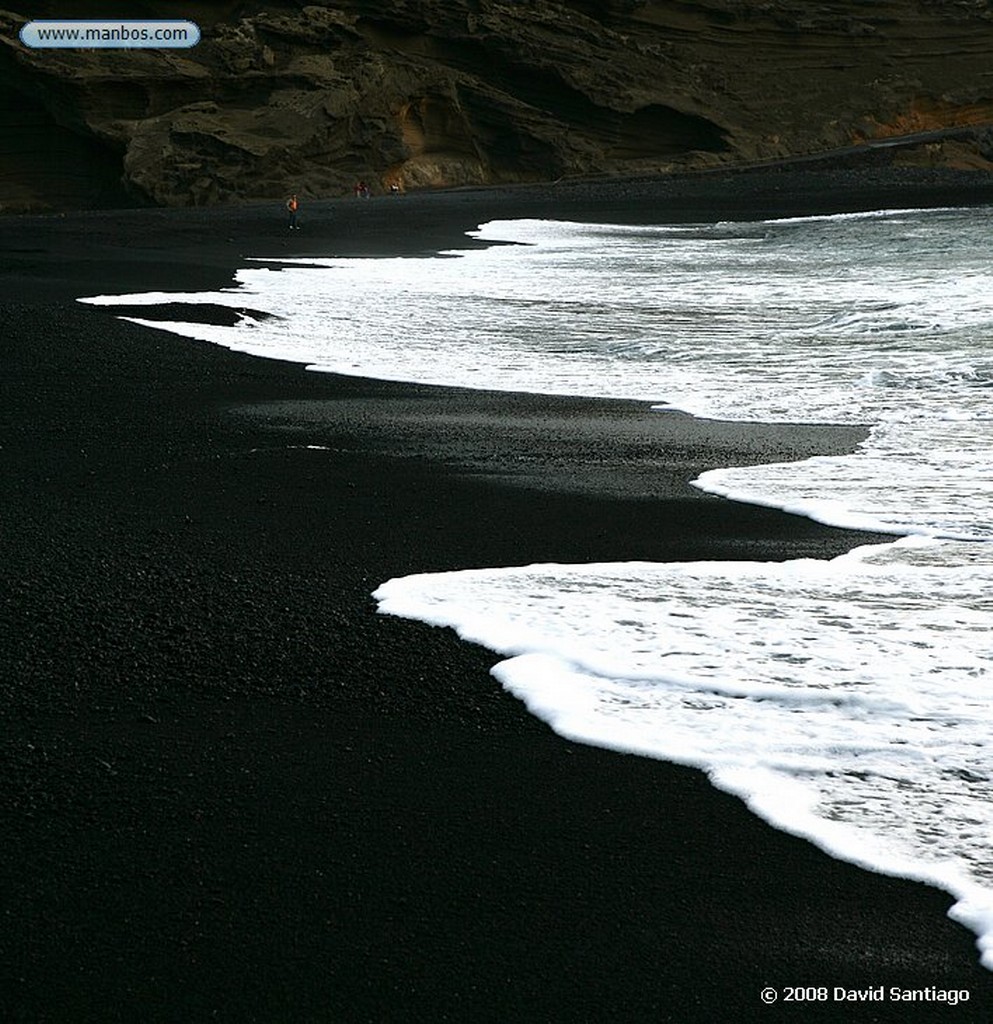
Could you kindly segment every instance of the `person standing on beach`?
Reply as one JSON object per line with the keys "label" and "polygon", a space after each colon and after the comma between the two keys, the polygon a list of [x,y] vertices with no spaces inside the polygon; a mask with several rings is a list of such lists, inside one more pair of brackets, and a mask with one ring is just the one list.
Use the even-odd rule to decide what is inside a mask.
{"label": "person standing on beach", "polygon": [[286,208],[288,212],[289,221],[288,226],[290,230],[299,229],[297,221],[298,201],[296,194],[292,194],[286,202]]}

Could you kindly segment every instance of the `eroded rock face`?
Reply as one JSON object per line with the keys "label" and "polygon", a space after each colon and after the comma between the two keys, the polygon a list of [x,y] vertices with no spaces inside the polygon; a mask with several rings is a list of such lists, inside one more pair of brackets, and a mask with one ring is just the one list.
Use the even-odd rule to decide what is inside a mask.
{"label": "eroded rock face", "polygon": [[[29,12],[0,12],[0,99],[6,100],[0,155],[0,200],[6,209],[107,205],[124,201],[182,205],[280,197],[291,190],[310,196],[340,195],[361,177],[376,189],[555,179],[564,175],[639,174],[818,153],[889,136],[993,123],[993,12],[986,0],[877,0],[873,3],[721,0],[356,0],[310,5],[277,0],[271,3],[132,3],[105,14],[193,18],[203,29],[203,42],[192,50],[27,50],[16,38],[27,17],[71,16],[70,4],[34,4]],[[989,168],[981,132],[950,142],[930,139],[910,159]]]}

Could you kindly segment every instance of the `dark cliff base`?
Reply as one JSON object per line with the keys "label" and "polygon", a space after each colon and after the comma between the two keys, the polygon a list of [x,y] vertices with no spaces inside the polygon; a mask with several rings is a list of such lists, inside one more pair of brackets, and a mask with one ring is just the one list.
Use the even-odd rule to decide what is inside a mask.
{"label": "dark cliff base", "polygon": [[[454,243],[458,230],[491,217],[557,210],[558,194],[525,191],[445,194],[323,206],[288,241],[278,211],[255,209],[7,221],[0,225],[4,261],[0,395],[0,608],[0,806],[0,1016],[11,1021],[908,1021],[989,1021],[993,976],[978,966],[973,936],[944,917],[950,899],[922,886],[866,874],[767,827],[693,771],[563,742],[500,691],[487,672],[492,657],[443,631],[376,615],[368,593],[382,580],[409,572],[534,561],[833,555],[864,539],[789,516],[706,498],[684,486],[704,466],[851,445],[851,431],[750,429],[647,414],[639,406],[479,394],[325,377],[159,334],[65,301],[76,293],[223,284],[242,254],[411,250]],[[663,219],[727,203],[736,187],[718,178],[673,185],[649,207],[641,184],[575,192],[561,215]],[[762,1004],[758,993],[765,986],[966,988],[968,1004]],[[813,177],[753,179],[785,213],[809,202],[846,208],[861,197]],[[603,438],[630,452],[671,453],[661,473],[604,464]],[[897,190],[901,206],[935,200],[934,192]],[[532,474],[505,481],[525,454]]]}

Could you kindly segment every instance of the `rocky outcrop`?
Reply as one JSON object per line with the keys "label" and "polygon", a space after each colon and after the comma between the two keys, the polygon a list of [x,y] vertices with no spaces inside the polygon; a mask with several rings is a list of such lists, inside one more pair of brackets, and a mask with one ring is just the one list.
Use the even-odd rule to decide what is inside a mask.
{"label": "rocky outcrop", "polygon": [[[0,148],[0,201],[6,210],[129,202],[180,205],[273,198],[294,190],[313,197],[340,194],[362,177],[376,189],[555,179],[567,175],[630,175],[789,158],[913,135],[920,144],[899,158],[990,169],[986,127],[993,123],[993,14],[985,0],[877,0],[873,3],[718,0],[347,0],[333,4],[277,2],[181,5],[203,28],[203,41],[191,50],[28,50],[16,38],[25,16],[0,11],[0,98],[5,99]],[[175,4],[126,4],[128,16],[175,17]],[[64,16],[69,5],[52,3],[48,16]]]}

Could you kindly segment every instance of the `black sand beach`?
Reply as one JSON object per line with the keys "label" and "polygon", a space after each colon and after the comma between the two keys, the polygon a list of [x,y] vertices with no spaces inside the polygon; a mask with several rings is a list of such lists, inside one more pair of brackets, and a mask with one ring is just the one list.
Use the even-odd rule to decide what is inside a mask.
{"label": "black sand beach", "polygon": [[[768,827],[694,771],[564,742],[501,691],[487,671],[495,658],[446,632],[376,614],[370,592],[385,579],[414,572],[543,561],[833,556],[871,538],[704,496],[686,485],[702,468],[850,448],[857,431],[703,423],[626,404],[454,391],[317,375],[132,325],[72,299],[89,293],[222,287],[244,257],[422,252],[459,245],[460,232],[493,217],[548,216],[636,222],[992,202],[993,185],[981,174],[819,170],[444,193],[303,204],[301,232],[286,233],[279,206],[0,220],[0,460],[4,492],[0,513],[0,1019],[7,1021],[513,1022],[990,1021],[993,974],[980,968],[972,934],[945,917],[951,898],[924,886],[864,873]],[[968,990],[965,1003],[762,1003],[765,986]]]}

